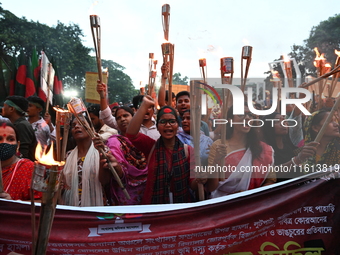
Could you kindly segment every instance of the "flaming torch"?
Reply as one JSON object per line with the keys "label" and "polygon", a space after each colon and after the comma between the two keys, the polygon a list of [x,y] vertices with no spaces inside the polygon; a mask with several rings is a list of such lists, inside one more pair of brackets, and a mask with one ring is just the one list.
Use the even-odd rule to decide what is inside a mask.
{"label": "flaming torch", "polygon": [[165,40],[167,40],[168,42],[169,32],[170,16],[170,5],[168,4],[164,4],[162,7],[162,20],[164,35]]}
{"label": "flaming torch", "polygon": [[[190,102],[191,102],[190,106],[191,112],[190,111],[191,121],[191,136],[193,137],[194,147],[195,162],[195,166],[200,168],[201,164],[200,151],[200,137],[201,115],[201,110],[202,104],[201,106],[202,94],[200,88],[201,86],[198,80],[193,80],[191,81],[190,82],[190,98],[191,98]],[[204,200],[204,187],[202,183],[198,183],[198,193],[199,199],[200,201]],[[196,172],[196,178],[200,178],[199,177],[200,171]]]}
{"label": "flaming torch", "polygon": [[[72,115],[69,111],[62,108],[57,107],[53,107],[53,108],[56,112],[56,140],[57,160],[60,161],[65,158],[66,153],[66,149],[70,124],[71,119]],[[60,137],[61,131],[61,126],[63,126],[63,135],[64,136]],[[62,141],[62,145],[61,147],[60,140]]]}
{"label": "flaming torch", "polygon": [[[336,73],[336,74],[332,76],[331,88],[330,90],[329,97],[331,98],[332,95],[334,91],[339,77],[339,73]],[[335,62],[335,67],[338,67],[340,64],[340,51],[335,50],[335,54],[337,55],[337,58]]]}
{"label": "flaming torch", "polygon": [[201,58],[200,60],[199,58],[199,65],[201,69],[201,71],[203,78],[203,82],[206,83],[206,74],[207,70],[206,72],[207,69],[206,60],[205,58]]}
{"label": "flaming torch", "polygon": [[[168,85],[168,91],[169,99],[172,94],[172,78],[173,74],[174,54],[174,44],[172,44],[168,42],[169,34],[170,12],[170,5],[165,3],[162,7],[162,22],[164,34],[164,37],[167,42],[166,42],[161,45],[163,58],[163,63],[165,64],[169,63],[168,65],[169,67],[167,75],[169,87]],[[172,100],[168,100],[168,105],[171,106]]]}
{"label": "flaming torch", "polygon": [[154,94],[154,89],[155,79],[157,74],[156,70],[156,66],[158,62],[158,61],[153,59],[154,57],[154,53],[149,53],[149,78],[148,95],[152,96],[153,98]]}
{"label": "flaming torch", "polygon": [[145,87],[143,87],[142,82],[141,80],[140,82],[140,95],[144,95],[145,93]]}
{"label": "flaming torch", "polygon": [[[53,143],[48,153],[46,153],[46,149],[42,153],[42,148],[40,144],[37,145],[35,156],[36,158],[34,174],[32,178],[32,182],[33,184],[31,189],[34,189],[42,192],[42,197],[37,240],[33,242],[34,247],[32,249],[35,255],[46,254],[47,245],[51,230],[56,206],[58,190],[59,187],[58,182],[58,173],[61,168],[65,162],[63,161],[55,161],[53,157]],[[35,237],[32,238],[35,240]]]}
{"label": "flaming torch", "polygon": [[[221,79],[222,84],[232,84],[233,75],[234,71],[233,58],[231,57],[225,57],[220,59],[220,63]],[[229,99],[229,95],[230,93],[228,89],[223,88],[222,91],[222,101],[221,118],[223,119],[227,119],[227,115]],[[221,125],[221,143],[224,144],[226,143],[226,125]],[[225,174],[221,170],[220,177],[220,181],[223,181],[225,178]],[[224,161],[220,163],[224,166]]]}
{"label": "flaming torch", "polygon": [[[314,50],[316,54],[316,57],[314,61],[314,66],[316,67],[317,71],[317,75],[318,77],[322,77],[324,75],[326,60],[323,53],[321,55],[317,47],[315,47]],[[318,84],[320,98],[321,98],[325,85],[321,82],[323,81],[319,81]],[[321,109],[323,106],[323,101],[321,100],[319,100],[318,105],[318,109]]]}
{"label": "flaming torch", "polygon": [[[101,54],[101,32],[100,19],[98,15],[90,15],[90,23],[93,40],[95,49],[97,65],[98,74],[98,78],[102,83],[102,73]],[[102,98],[104,98],[104,94],[102,91],[100,94],[101,99]]]}
{"label": "flaming torch", "polygon": [[[252,56],[252,47],[250,46],[243,46],[242,50],[241,59],[241,89],[243,93],[245,88],[246,82],[246,80],[248,75],[249,67],[251,62]],[[246,61],[245,73],[243,77],[243,63],[245,59]]]}
{"label": "flaming torch", "polygon": [[[87,109],[84,104],[80,98],[72,98],[68,104],[67,105],[67,106],[69,110],[77,119],[80,124],[85,130],[89,135],[89,136],[93,138],[96,137],[93,126],[89,124],[86,120],[84,116],[85,113],[89,116]],[[120,178],[117,173],[113,166],[110,164],[108,164],[110,170],[118,184],[123,191],[123,192],[127,199],[130,199],[130,197]],[[108,162],[110,161],[109,160],[106,155],[106,154],[102,148],[98,149],[103,156],[106,160]]]}
{"label": "flaming torch", "polygon": [[[160,46],[162,47],[163,63],[165,64],[169,63],[169,69],[167,74],[169,87],[168,88],[168,95],[172,95],[172,82],[173,72],[174,54],[174,45],[168,42],[166,43],[164,43]],[[171,106],[172,100],[168,100],[168,105]]]}

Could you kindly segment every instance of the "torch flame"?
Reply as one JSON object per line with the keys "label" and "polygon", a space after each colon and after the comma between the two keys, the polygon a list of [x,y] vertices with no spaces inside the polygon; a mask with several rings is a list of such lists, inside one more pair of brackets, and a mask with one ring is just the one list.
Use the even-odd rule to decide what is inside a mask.
{"label": "torch flame", "polygon": [[340,51],[339,51],[335,49],[335,53],[339,58],[340,56]]}
{"label": "torch flame", "polygon": [[68,113],[69,111],[65,109],[58,107],[53,107],[54,110],[58,112],[64,113]]}
{"label": "torch flame", "polygon": [[41,145],[39,142],[36,148],[35,155],[36,160],[41,164],[50,166],[55,165],[61,166],[64,165],[64,162],[55,161],[53,156],[54,152],[53,147],[53,142],[52,142],[50,150],[46,153],[46,149],[43,150]]}
{"label": "torch flame", "polygon": [[290,62],[291,61],[288,55],[284,54],[283,53],[283,58],[284,62]]}
{"label": "torch flame", "polygon": [[314,50],[316,54],[317,59],[319,56],[320,58],[320,54],[317,47],[315,47]]}
{"label": "torch flame", "polygon": [[94,1],[90,7],[89,10],[89,14],[92,15],[90,14],[95,14],[93,8],[94,10],[94,6],[98,4],[98,1]]}
{"label": "torch flame", "polygon": [[326,60],[323,53],[321,54],[319,53],[321,52],[319,52],[317,47],[315,47],[314,50],[316,54],[315,61],[313,63],[315,67],[319,67],[323,65],[322,63],[321,65],[321,62]]}

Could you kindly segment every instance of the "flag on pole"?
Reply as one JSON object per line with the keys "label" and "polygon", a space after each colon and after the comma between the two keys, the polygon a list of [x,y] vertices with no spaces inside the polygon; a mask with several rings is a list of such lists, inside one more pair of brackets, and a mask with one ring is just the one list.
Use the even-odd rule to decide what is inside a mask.
{"label": "flag on pole", "polygon": [[19,57],[19,64],[18,69],[16,74],[15,91],[15,95],[24,96],[25,96],[26,86],[25,87],[27,70],[26,63],[26,57],[23,51],[21,51]]}
{"label": "flag on pole", "polygon": [[28,97],[36,94],[36,90],[33,78],[33,69],[30,57],[27,62],[27,69],[25,83],[26,88],[25,92],[25,96],[26,98]]}
{"label": "flag on pole", "polygon": [[52,65],[55,71],[53,87],[53,96],[54,94],[53,101],[53,105],[57,105],[62,106],[63,104],[63,86],[61,76],[56,63],[54,59],[52,59]]}
{"label": "flag on pole", "polygon": [[40,68],[41,70],[40,62],[38,58],[38,54],[35,47],[34,49],[33,47],[31,59],[33,72],[33,78],[36,90],[37,95],[39,90],[40,84]]}

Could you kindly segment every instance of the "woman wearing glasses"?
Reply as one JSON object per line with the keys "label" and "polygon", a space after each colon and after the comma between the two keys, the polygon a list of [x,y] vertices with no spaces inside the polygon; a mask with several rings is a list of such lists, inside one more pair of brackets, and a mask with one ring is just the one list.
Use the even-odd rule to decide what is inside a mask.
{"label": "woman wearing glasses", "polygon": [[143,204],[151,204],[184,203],[193,201],[192,190],[197,190],[197,182],[192,178],[190,178],[190,172],[194,167],[194,160],[192,147],[183,144],[176,136],[178,128],[177,115],[176,111],[171,107],[165,106],[160,109],[157,114],[157,127],[161,137],[156,141],[143,134],[138,132],[144,116],[150,106],[155,105],[153,100],[150,96],[145,96],[141,105],[129,124],[126,135],[137,148],[144,152],[148,160],[148,176],[147,183],[143,199]]}
{"label": "woman wearing glasses", "polygon": [[273,151],[272,147],[260,141],[255,128],[249,125],[256,125],[251,121],[254,117],[247,106],[245,106],[245,115],[233,115],[233,106],[228,110],[227,117],[228,122],[227,124],[226,144],[222,144],[220,139],[215,141],[212,145],[210,151],[208,161],[209,166],[218,166],[225,170],[225,181],[219,181],[218,173],[215,174],[214,178],[209,178],[206,187],[207,191],[211,193],[212,198],[218,197],[274,183],[276,180],[274,172],[264,171],[272,166],[274,161],[273,156]]}

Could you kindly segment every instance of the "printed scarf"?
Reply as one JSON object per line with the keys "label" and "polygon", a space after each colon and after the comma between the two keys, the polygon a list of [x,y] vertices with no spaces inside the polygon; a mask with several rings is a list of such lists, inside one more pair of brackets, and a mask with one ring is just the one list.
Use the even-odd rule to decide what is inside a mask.
{"label": "printed scarf", "polygon": [[173,151],[172,156],[172,169],[168,169],[168,166],[166,158],[166,149],[163,142],[162,138],[158,139],[155,145],[155,167],[154,171],[155,175],[155,181],[151,203],[156,204],[169,203],[169,192],[171,191],[173,194],[173,203],[183,203],[190,202],[189,180],[190,176],[190,165],[186,157],[183,143],[176,137]]}

